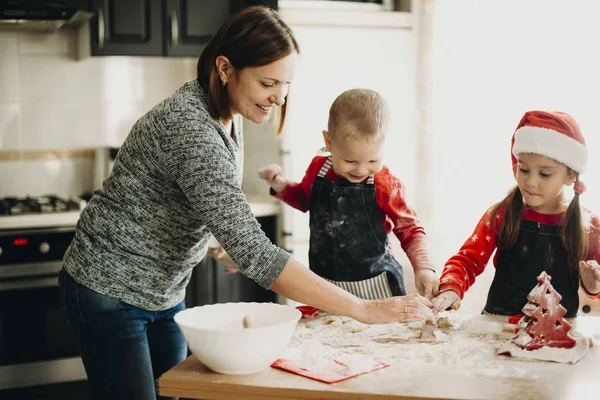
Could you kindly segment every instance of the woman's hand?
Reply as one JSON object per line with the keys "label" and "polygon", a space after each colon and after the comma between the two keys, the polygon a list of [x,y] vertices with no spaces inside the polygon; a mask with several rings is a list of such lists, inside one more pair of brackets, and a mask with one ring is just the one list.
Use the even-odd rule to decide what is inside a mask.
{"label": "woman's hand", "polygon": [[418,294],[410,294],[410,295],[394,297],[376,300],[363,300],[363,305],[362,309],[355,318],[360,322],[370,324],[380,324],[398,322],[403,322],[423,320],[429,318],[435,318],[431,309],[433,304],[430,301]]}
{"label": "woman's hand", "polygon": [[236,265],[223,248],[221,245],[217,248],[208,248],[208,254],[216,260],[221,263],[226,265],[225,273],[235,273],[239,271]]}
{"label": "woman's hand", "polygon": [[455,291],[451,290],[440,292],[437,297],[433,299],[433,310],[436,314],[449,308],[456,310],[460,309],[461,301],[460,296]]}
{"label": "woman's hand", "polygon": [[418,292],[420,294],[429,300],[430,300],[438,294],[439,285],[439,281],[436,275],[435,271],[428,269],[423,269],[416,270],[415,275],[415,285]]}
{"label": "woman's hand", "polygon": [[600,265],[594,260],[590,260],[588,261],[579,261],[579,267],[580,277],[585,290],[591,294],[600,294]]}
{"label": "woman's hand", "polygon": [[258,174],[260,178],[266,181],[273,190],[277,193],[281,192],[286,188],[288,181],[284,174],[282,169],[279,165],[273,164],[269,164],[259,169]]}

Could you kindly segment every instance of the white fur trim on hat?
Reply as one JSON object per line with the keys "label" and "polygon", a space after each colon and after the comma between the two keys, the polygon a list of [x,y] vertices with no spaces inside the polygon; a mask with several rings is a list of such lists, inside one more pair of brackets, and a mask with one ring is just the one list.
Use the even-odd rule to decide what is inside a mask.
{"label": "white fur trim on hat", "polygon": [[583,174],[587,165],[588,155],[585,145],[572,138],[567,135],[551,129],[531,126],[525,126],[515,130],[515,139],[512,151],[515,157],[522,153],[532,153],[541,155],[550,158],[559,162],[579,173]]}

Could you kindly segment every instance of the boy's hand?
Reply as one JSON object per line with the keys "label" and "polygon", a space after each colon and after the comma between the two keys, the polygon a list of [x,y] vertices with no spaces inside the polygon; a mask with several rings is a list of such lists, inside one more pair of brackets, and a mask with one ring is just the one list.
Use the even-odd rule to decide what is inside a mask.
{"label": "boy's hand", "polygon": [[278,165],[274,164],[269,164],[259,169],[258,174],[261,179],[265,180],[274,191],[278,193],[284,190],[287,185],[287,180],[284,175],[282,168]]}
{"label": "boy's hand", "polygon": [[589,261],[579,261],[579,270],[582,283],[586,291],[591,294],[600,294],[600,266],[594,259]]}
{"label": "boy's hand", "polygon": [[433,299],[433,310],[436,314],[449,308],[456,310],[460,309],[459,308],[461,303],[460,296],[455,292],[451,290],[449,290],[439,293],[437,297]]}
{"label": "boy's hand", "polygon": [[236,265],[223,248],[221,245],[217,248],[208,248],[208,254],[220,263],[225,264],[226,267],[225,270],[226,273],[235,273],[239,271]]}
{"label": "boy's hand", "polygon": [[439,281],[436,275],[435,271],[428,269],[420,269],[415,272],[415,285],[417,290],[419,294],[430,300],[438,294],[439,285]]}

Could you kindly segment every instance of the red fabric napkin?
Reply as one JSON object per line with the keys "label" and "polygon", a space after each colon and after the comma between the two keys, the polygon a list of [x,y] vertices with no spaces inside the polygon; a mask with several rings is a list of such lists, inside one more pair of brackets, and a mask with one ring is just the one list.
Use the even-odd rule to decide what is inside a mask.
{"label": "red fabric napkin", "polygon": [[390,365],[380,362],[375,362],[370,370],[357,372],[349,370],[342,362],[334,360],[329,363],[314,369],[308,370],[301,367],[299,361],[288,360],[282,358],[275,361],[270,367],[281,369],[302,376],[319,381],[330,384],[345,380],[364,374],[388,367]]}
{"label": "red fabric napkin", "polygon": [[296,309],[298,309],[302,314],[302,318],[313,318],[319,315],[319,311],[317,308],[310,306],[297,306]]}

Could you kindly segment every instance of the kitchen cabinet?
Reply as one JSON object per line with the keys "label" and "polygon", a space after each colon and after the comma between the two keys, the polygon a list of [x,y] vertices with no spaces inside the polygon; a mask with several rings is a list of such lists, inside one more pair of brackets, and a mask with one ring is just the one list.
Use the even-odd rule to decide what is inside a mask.
{"label": "kitchen cabinet", "polygon": [[[277,302],[277,297],[274,292],[266,290],[250,279],[240,273],[225,273],[226,266],[207,256],[194,270],[186,291],[186,306],[190,307],[208,304],[232,302]],[[273,243],[277,244],[277,215],[266,215],[257,218],[262,230]]]}
{"label": "kitchen cabinet", "polygon": [[230,5],[228,1],[216,0],[166,0],[163,26],[168,28],[163,34],[164,47],[166,56],[198,56],[210,40],[230,14]]}
{"label": "kitchen cabinet", "polygon": [[137,56],[173,56],[198,57],[206,45],[232,12],[244,7],[259,4],[276,7],[278,1],[243,0],[135,0],[91,0],[94,16],[90,23],[91,55],[98,56],[120,55]]}
{"label": "kitchen cabinet", "polygon": [[162,56],[162,0],[124,0],[120,1],[102,0],[92,0],[92,8],[94,15],[90,23],[91,33],[91,54],[99,56],[110,55],[153,56]]}

